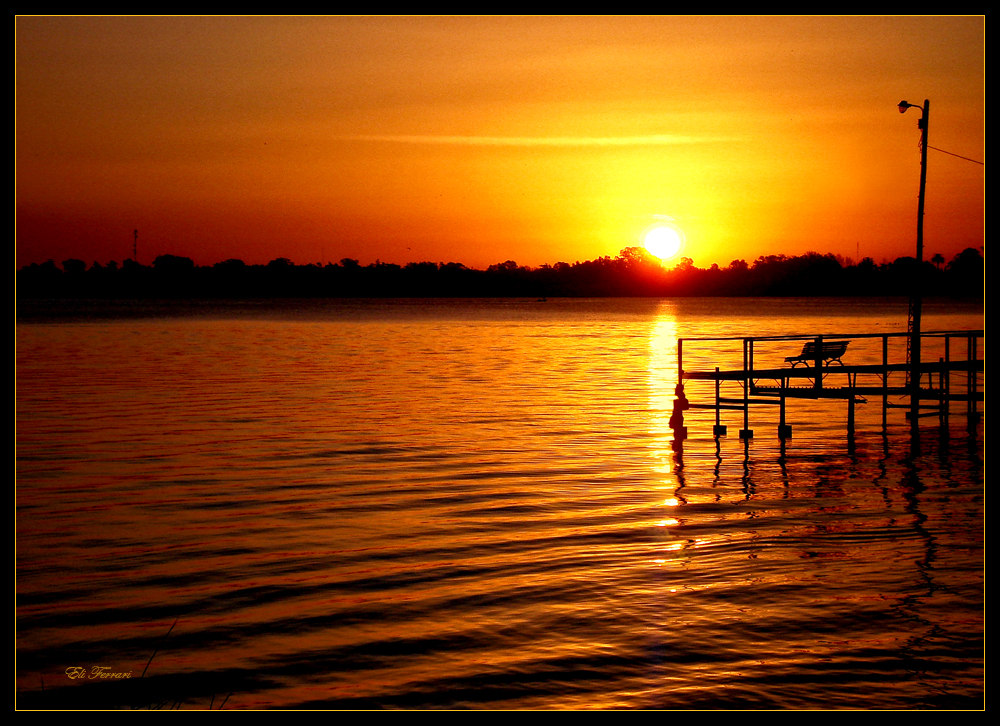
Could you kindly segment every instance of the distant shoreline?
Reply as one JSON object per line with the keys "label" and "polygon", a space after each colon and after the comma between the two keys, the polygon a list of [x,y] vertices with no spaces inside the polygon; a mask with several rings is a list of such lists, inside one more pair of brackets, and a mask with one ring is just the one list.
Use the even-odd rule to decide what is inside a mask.
{"label": "distant shoreline", "polygon": [[339,263],[298,265],[282,257],[264,265],[248,265],[237,259],[198,268],[189,258],[163,254],[147,267],[130,260],[87,266],[82,260],[64,260],[61,269],[52,261],[22,267],[16,274],[16,299],[135,300],[178,299],[239,300],[289,298],[504,298],[607,297],[726,297],[909,296],[919,287],[919,294],[984,299],[984,260],[980,252],[969,247],[946,264],[940,254],[921,264],[908,256],[878,265],[869,257],[857,263],[829,254],[808,253],[800,256],[773,255],[759,258],[751,264],[736,259],[726,267],[698,268],[686,257],[669,269],[640,248],[625,248],[616,258],[604,257],[591,261],[527,267],[510,260],[479,271],[457,263],[419,262],[403,266],[378,262],[365,266],[346,258]]}

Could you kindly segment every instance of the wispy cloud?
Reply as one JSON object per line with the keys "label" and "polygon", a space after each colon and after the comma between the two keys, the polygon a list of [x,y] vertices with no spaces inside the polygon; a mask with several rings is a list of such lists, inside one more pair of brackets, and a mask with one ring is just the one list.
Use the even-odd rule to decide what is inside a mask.
{"label": "wispy cloud", "polygon": [[400,135],[358,135],[339,137],[344,140],[418,144],[493,146],[554,147],[609,146],[658,146],[732,141],[737,139],[726,137],[668,135],[593,137],[514,137],[468,136]]}

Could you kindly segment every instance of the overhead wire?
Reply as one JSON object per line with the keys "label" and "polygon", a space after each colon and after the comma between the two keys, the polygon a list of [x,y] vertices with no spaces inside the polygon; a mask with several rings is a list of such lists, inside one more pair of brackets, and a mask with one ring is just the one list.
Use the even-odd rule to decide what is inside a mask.
{"label": "overhead wire", "polygon": [[958,158],[985,166],[985,162],[980,161],[956,154],[952,152],[946,151],[942,149],[928,145],[927,148],[939,151],[940,152],[954,156]]}

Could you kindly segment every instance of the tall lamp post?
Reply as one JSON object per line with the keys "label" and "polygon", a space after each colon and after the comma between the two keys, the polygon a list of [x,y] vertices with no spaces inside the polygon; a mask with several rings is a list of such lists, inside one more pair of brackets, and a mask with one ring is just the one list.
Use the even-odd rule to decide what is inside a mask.
{"label": "tall lamp post", "polygon": [[925,99],[922,107],[902,100],[897,106],[901,114],[906,112],[909,107],[921,109],[922,114],[917,126],[921,131],[921,166],[918,205],[916,260],[917,264],[913,290],[909,300],[908,331],[908,362],[910,366],[911,428],[915,433],[918,429],[920,389],[920,358],[921,304],[920,282],[923,257],[923,226],[927,164],[927,151],[929,111],[929,100]]}

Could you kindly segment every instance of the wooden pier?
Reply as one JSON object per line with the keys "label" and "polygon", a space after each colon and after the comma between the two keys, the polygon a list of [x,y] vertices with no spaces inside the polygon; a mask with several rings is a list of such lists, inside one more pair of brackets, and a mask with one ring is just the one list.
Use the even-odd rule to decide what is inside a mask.
{"label": "wooden pier", "polygon": [[[678,387],[671,424],[678,439],[687,438],[682,414],[686,408],[715,410],[714,436],[727,436],[727,426],[722,423],[721,411],[742,411],[741,439],[754,438],[749,415],[753,406],[779,406],[778,438],[791,438],[793,429],[786,417],[786,404],[789,399],[846,401],[848,431],[853,431],[855,406],[872,398],[881,398],[882,426],[886,427],[889,408],[904,408],[915,432],[920,417],[937,416],[944,425],[952,413],[952,402],[965,403],[963,412],[971,426],[981,419],[980,403],[984,401],[984,360],[981,356],[984,331],[932,331],[921,333],[918,350],[938,352],[937,362],[906,361],[912,333],[804,335],[678,339]],[[695,348],[710,349],[709,355],[742,356],[742,366],[737,369],[686,370],[684,357],[705,359]],[[703,381],[705,386],[691,386],[692,393],[698,388],[699,401],[690,400],[685,386]],[[898,397],[906,398],[904,403],[889,400]],[[703,402],[705,392],[712,402]],[[740,343],[743,349],[731,350]]]}

